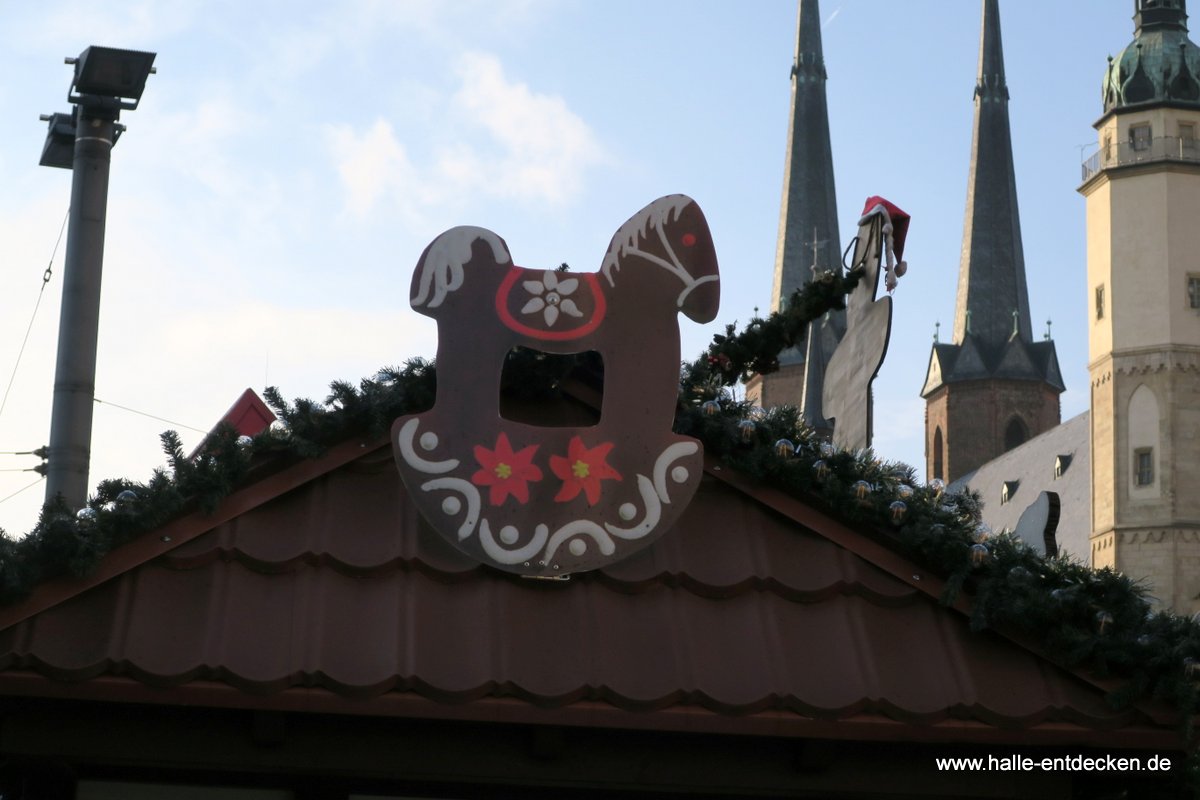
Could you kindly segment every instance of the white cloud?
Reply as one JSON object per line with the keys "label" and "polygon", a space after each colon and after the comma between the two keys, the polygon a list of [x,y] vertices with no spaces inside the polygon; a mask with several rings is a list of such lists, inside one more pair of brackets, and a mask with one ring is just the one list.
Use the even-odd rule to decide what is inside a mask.
{"label": "white cloud", "polygon": [[569,109],[561,97],[536,93],[527,84],[508,81],[498,58],[483,53],[468,53],[460,60],[457,71],[462,84],[452,100],[460,114],[485,128],[499,147],[490,170],[491,191],[496,194],[524,199],[539,199],[557,205],[567,202],[581,191],[586,170],[602,160],[602,151],[586,123]]}
{"label": "white cloud", "polygon": [[240,138],[247,138],[255,133],[263,123],[250,104],[234,97],[227,87],[209,86],[206,91],[212,95],[174,111],[156,109],[154,113],[141,116],[131,123],[137,150],[134,160],[160,173],[177,173],[221,198],[245,197],[247,193],[260,185],[261,173],[249,174],[244,165],[235,163],[234,147]]}
{"label": "white cloud", "polygon": [[414,171],[403,145],[396,139],[392,126],[380,118],[359,137],[349,126],[331,126],[327,131],[340,179],[346,194],[346,206],[353,215],[364,216],[373,209],[388,189],[401,190],[407,184],[411,184]]}
{"label": "white cloud", "polygon": [[[420,218],[421,212],[458,202],[460,198],[480,195],[552,206],[566,206],[582,193],[588,170],[605,160],[604,152],[585,121],[569,109],[562,97],[534,92],[527,84],[508,80],[498,59],[487,54],[469,53],[461,57],[455,70],[460,84],[452,96],[443,99],[422,141],[402,142],[390,122],[378,118],[361,134],[346,124],[326,127],[328,145],[345,193],[345,210],[356,216],[366,216],[386,201],[398,206],[410,218]],[[430,154],[423,164],[411,154],[419,150]]]}

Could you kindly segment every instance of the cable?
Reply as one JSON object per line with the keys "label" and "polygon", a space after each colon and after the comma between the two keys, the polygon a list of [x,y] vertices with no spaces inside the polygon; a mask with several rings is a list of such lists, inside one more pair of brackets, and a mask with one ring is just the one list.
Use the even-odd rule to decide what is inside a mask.
{"label": "cable", "polygon": [[46,287],[52,276],[52,266],[69,219],[70,209],[68,208],[61,227],[48,264],[43,274],[43,281],[36,300],[34,309],[3,397],[0,401],[0,416],[2,416],[8,400],[14,380],[37,314]]}
{"label": "cable", "polygon": [[0,503],[3,503],[10,499],[35,486],[42,482],[45,478],[43,476],[33,483],[28,485],[17,491],[3,498],[0,498]]}
{"label": "cable", "polygon": [[94,398],[94,403],[108,405],[129,412],[167,423],[174,426],[205,434],[209,434],[209,431],[201,429],[151,414],[98,398]]}

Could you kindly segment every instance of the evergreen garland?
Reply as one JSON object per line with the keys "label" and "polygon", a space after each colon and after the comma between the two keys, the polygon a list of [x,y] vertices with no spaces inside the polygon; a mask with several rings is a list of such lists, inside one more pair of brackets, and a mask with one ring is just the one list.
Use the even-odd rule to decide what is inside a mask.
{"label": "evergreen garland", "polygon": [[[740,474],[793,495],[881,541],[946,579],[945,604],[967,590],[972,598],[971,628],[1002,630],[1039,645],[1045,654],[1065,667],[1124,682],[1109,698],[1120,709],[1146,697],[1166,702],[1182,715],[1184,736],[1192,737],[1192,718],[1200,709],[1200,624],[1187,617],[1152,609],[1143,586],[1110,569],[1093,570],[1066,557],[1044,557],[1009,532],[994,534],[981,524],[980,498],[974,493],[946,494],[938,480],[919,487],[912,466],[880,460],[872,451],[839,452],[804,426],[794,408],[761,409],[736,399],[728,388],[751,375],[777,370],[779,352],[802,343],[808,325],[830,310],[844,308],[846,294],[862,279],[861,269],[842,275],[826,272],[797,292],[783,311],[752,320],[742,332],[730,324],[699,359],[682,367],[674,431],[700,439],[709,453]],[[357,385],[335,381],[323,404],[302,398],[288,404],[274,387],[264,397],[281,420],[252,440],[224,427],[208,437],[191,459],[172,430],[161,436],[169,467],[156,470],[149,481],[104,480],[86,508],[73,515],[61,502],[48,502],[31,533],[19,540],[0,535],[0,603],[18,601],[40,582],[63,576],[86,576],[110,550],[191,511],[212,511],[265,460],[312,458],[351,436],[383,437],[395,418],[432,408],[437,382],[433,363],[415,358],[399,369],[387,368]],[[584,356],[547,356],[517,349],[509,357],[510,388],[531,395],[557,392],[568,374],[599,369]]]}

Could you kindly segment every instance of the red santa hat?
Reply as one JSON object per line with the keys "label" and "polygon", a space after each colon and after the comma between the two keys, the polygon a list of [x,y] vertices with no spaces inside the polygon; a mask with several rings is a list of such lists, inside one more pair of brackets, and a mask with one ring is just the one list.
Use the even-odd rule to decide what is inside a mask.
{"label": "red santa hat", "polygon": [[879,196],[872,196],[866,199],[860,221],[860,225],[871,215],[877,213],[881,210],[885,212],[891,223],[893,229],[892,233],[893,247],[897,261],[902,260],[905,242],[910,220],[910,216],[896,205]]}
{"label": "red santa hat", "polygon": [[907,265],[902,256],[910,218],[908,214],[894,204],[879,196],[872,196],[867,199],[859,224],[861,228],[872,216],[883,216],[885,221],[882,227],[885,247],[885,287],[889,293],[895,290],[899,278],[907,272]]}

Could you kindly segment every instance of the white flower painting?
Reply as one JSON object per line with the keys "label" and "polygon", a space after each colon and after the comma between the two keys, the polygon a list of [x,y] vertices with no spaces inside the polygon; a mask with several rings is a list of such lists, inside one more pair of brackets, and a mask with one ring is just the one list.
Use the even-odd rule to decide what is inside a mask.
{"label": "white flower painting", "polygon": [[521,309],[521,314],[535,314],[540,312],[547,326],[553,328],[561,313],[577,318],[584,316],[570,296],[578,289],[579,281],[576,277],[560,280],[557,273],[553,271],[545,271],[541,280],[524,281],[523,286],[532,296]]}

